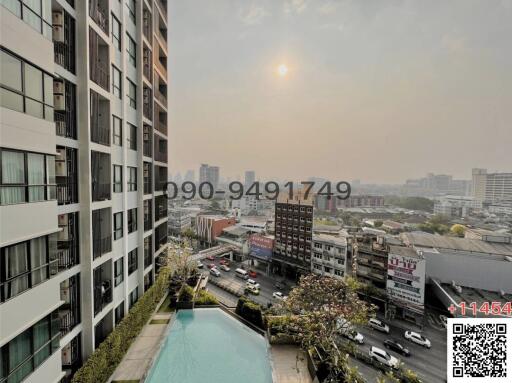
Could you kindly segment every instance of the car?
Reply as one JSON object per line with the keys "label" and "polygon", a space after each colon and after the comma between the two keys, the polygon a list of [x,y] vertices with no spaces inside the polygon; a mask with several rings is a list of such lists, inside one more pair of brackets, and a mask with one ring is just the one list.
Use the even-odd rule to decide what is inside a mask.
{"label": "car", "polygon": [[381,349],[374,346],[370,347],[369,355],[371,358],[389,367],[396,369],[398,369],[400,361],[395,357],[394,357],[384,350]]}
{"label": "car", "polygon": [[209,255],[205,257],[207,258],[205,259],[212,261],[214,261],[215,258],[213,257],[215,256]]}
{"label": "car", "polygon": [[256,278],[258,274],[256,274],[258,273],[252,270],[248,270],[250,271],[248,272],[250,277],[252,278]]}
{"label": "car", "polygon": [[409,357],[411,352],[397,341],[393,339],[386,339],[383,343],[386,348],[392,350],[401,354],[407,357]]}
{"label": "car", "polygon": [[230,264],[229,260],[225,259],[222,259],[218,262],[222,265],[224,265],[229,266]]}
{"label": "car", "polygon": [[210,269],[210,274],[211,274],[216,277],[220,277],[221,275],[221,274],[215,267]]}
{"label": "car", "polygon": [[427,348],[429,349],[431,348],[431,344],[430,340],[418,333],[408,330],[409,331],[405,331],[404,336],[406,339],[412,342]]}
{"label": "car", "polygon": [[201,269],[205,266],[204,265],[201,261],[197,261],[197,268]]}
{"label": "car", "polygon": [[211,269],[216,267],[217,266],[213,263],[211,263],[206,266],[210,269]]}
{"label": "car", "polygon": [[372,318],[368,320],[368,325],[372,328],[379,331],[389,334],[390,330],[388,325],[381,321],[375,318]]}
{"label": "car", "polygon": [[251,279],[247,279],[246,284],[247,285],[248,285],[254,286],[259,289],[260,288],[260,284]]}
{"label": "car", "polygon": [[351,340],[360,344],[363,344],[364,342],[364,336],[355,330],[351,329],[349,329],[341,333],[343,334],[341,335]]}
{"label": "car", "polygon": [[283,282],[281,282],[277,281],[274,286],[278,289],[282,290],[282,288],[283,290],[285,286]]}
{"label": "car", "polygon": [[260,291],[260,289],[252,285],[248,285],[245,287],[245,291],[252,294],[257,295],[259,295]]}
{"label": "car", "polygon": [[230,270],[230,269],[227,265],[223,264],[221,264],[219,268],[224,271],[229,272]]}
{"label": "car", "polygon": [[272,297],[273,295],[273,298],[280,300],[285,300],[287,297],[282,293],[278,291],[274,291],[276,292],[273,292]]}

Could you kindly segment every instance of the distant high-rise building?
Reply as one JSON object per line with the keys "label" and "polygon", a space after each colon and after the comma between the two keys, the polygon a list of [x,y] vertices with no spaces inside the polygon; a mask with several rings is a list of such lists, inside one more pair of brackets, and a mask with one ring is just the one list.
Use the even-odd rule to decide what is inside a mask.
{"label": "distant high-rise building", "polygon": [[426,177],[418,179],[411,179],[407,180],[404,186],[404,190],[407,194],[420,196],[423,195],[427,196],[444,195],[459,195],[463,196],[469,194],[470,182],[469,180],[454,180],[451,175],[437,174],[429,173]]}
{"label": "distant high-rise building", "polygon": [[473,169],[472,174],[472,192],[474,197],[480,201],[489,201],[512,200],[512,173],[487,173],[487,169]]}
{"label": "distant high-rise building", "polygon": [[255,175],[255,171],[249,170],[250,171],[245,171],[245,186],[248,187],[254,183],[256,179]]}
{"label": "distant high-rise building", "polygon": [[199,183],[207,182],[209,181],[208,176],[209,178],[209,168],[208,164],[201,164],[199,170]]}
{"label": "distant high-rise building", "polygon": [[210,166],[207,164],[201,164],[199,171],[199,183],[207,182],[211,183],[215,191],[218,188],[220,175],[220,168],[217,166]]}
{"label": "distant high-rise building", "polygon": [[287,193],[280,194],[275,205],[275,237],[273,263],[274,271],[284,273],[295,277],[302,273],[309,272],[311,267],[311,251],[313,219],[313,199],[310,195],[306,200],[301,192],[298,192],[290,199]]}

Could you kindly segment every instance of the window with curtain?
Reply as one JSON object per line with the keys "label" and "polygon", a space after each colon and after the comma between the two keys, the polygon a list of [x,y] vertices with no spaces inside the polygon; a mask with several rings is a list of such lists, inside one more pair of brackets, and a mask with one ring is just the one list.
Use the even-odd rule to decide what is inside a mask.
{"label": "window with curtain", "polygon": [[34,286],[49,278],[48,277],[48,261],[46,245],[46,237],[41,237],[30,240],[30,245],[31,273],[31,279],[32,286]]}
{"label": "window with curtain", "polygon": [[136,191],[137,189],[137,168],[133,167],[127,167],[128,173],[128,191]]}
{"label": "window with curtain", "polygon": [[8,369],[7,374],[10,371],[15,371],[9,375],[9,382],[21,382],[32,370],[32,361],[28,360],[27,362],[23,363],[26,359],[30,357],[32,353],[32,346],[31,331],[30,328],[9,342],[8,351]]}
{"label": "window with curtain", "polygon": [[47,198],[50,200],[55,200],[56,198],[56,188],[55,165],[55,156],[51,156],[47,155],[46,158],[46,176],[47,194]]}
{"label": "window with curtain", "polygon": [[117,286],[123,281],[124,277],[124,257],[122,257],[114,262],[114,285]]}
{"label": "window with curtain", "polygon": [[119,117],[113,116],[113,141],[114,145],[122,146],[122,121]]}
{"label": "window with curtain", "polygon": [[2,150],[1,155],[2,169],[2,173],[0,201],[2,205],[25,202],[25,170],[24,153],[6,150]]}
{"label": "window with curtain", "polygon": [[49,343],[50,337],[50,323],[48,319],[40,321],[34,325],[33,330],[34,352],[35,352],[34,359],[34,366],[36,367],[40,365],[51,353],[51,344]]}
{"label": "window with curtain", "polygon": [[19,294],[29,288],[29,274],[28,245],[26,241],[22,243],[7,247],[2,250],[0,261],[5,272],[5,276],[0,276],[1,277],[0,281],[2,286],[2,297],[1,302]]}
{"label": "window with curtain", "polygon": [[113,165],[113,190],[115,193],[120,192],[122,192],[123,188],[122,167],[121,165]]}
{"label": "window with curtain", "polygon": [[29,202],[43,201],[45,198],[45,156],[41,154],[28,153],[27,158],[27,168],[29,191]]}
{"label": "window with curtain", "polygon": [[114,214],[114,241],[123,237],[123,212],[119,212]]}

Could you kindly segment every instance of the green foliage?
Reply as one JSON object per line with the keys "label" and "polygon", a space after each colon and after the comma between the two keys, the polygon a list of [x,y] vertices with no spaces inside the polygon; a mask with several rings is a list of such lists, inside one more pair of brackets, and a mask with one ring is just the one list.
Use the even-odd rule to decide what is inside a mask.
{"label": "green foliage", "polygon": [[142,296],[118,325],[99,346],[79,370],[73,376],[72,383],[106,383],[126,353],[129,347],[139,334],[142,328],[148,321],[156,308],[156,306],[165,294],[167,289],[170,271],[167,267],[161,269],[155,282]]}
{"label": "green foliage", "polygon": [[387,196],[385,199],[385,204],[390,205],[401,207],[405,209],[416,210],[431,212],[433,211],[434,202],[428,198],[420,197],[408,197]]}
{"label": "green foliage", "polygon": [[428,221],[424,223],[419,225],[418,228],[423,231],[434,234],[437,233],[442,235],[447,233],[451,229],[446,225],[449,223],[449,219],[442,215],[435,215],[428,220]]}
{"label": "green foliage", "polygon": [[186,228],[182,233],[183,236],[191,240],[197,238],[197,236],[193,229],[191,228]]}
{"label": "green foliage", "polygon": [[374,227],[376,227],[377,228],[382,226],[383,225],[383,221],[382,220],[378,220],[374,222]]}
{"label": "green foliage", "polygon": [[183,284],[179,292],[178,296],[178,300],[181,302],[190,302],[192,301],[194,296],[194,292],[193,288],[186,284]]}
{"label": "green foliage", "polygon": [[219,303],[216,297],[212,294],[205,290],[199,290],[195,298],[195,304],[198,305],[218,305]]}
{"label": "green foliage", "polygon": [[463,237],[466,230],[466,227],[462,225],[458,224],[454,224],[450,229],[450,232],[460,237]]}
{"label": "green foliage", "polygon": [[244,296],[239,298],[235,312],[242,317],[259,328],[263,328],[263,321],[262,310],[261,306]]}

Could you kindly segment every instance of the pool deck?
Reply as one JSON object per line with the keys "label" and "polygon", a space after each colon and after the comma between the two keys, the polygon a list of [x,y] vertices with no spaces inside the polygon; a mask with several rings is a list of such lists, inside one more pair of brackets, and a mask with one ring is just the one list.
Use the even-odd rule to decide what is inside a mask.
{"label": "pool deck", "polygon": [[164,334],[168,324],[152,324],[151,321],[170,321],[174,314],[173,312],[169,313],[157,313],[153,314],[151,319],[143,328],[141,332],[129,349],[119,365],[117,367],[110,379],[109,382],[126,381],[142,381],[150,367],[153,359],[157,355],[161,343],[164,338]]}
{"label": "pool deck", "polygon": [[299,347],[291,345],[271,345],[271,355],[273,371],[273,383],[311,383],[312,381],[307,366],[306,355]]}

